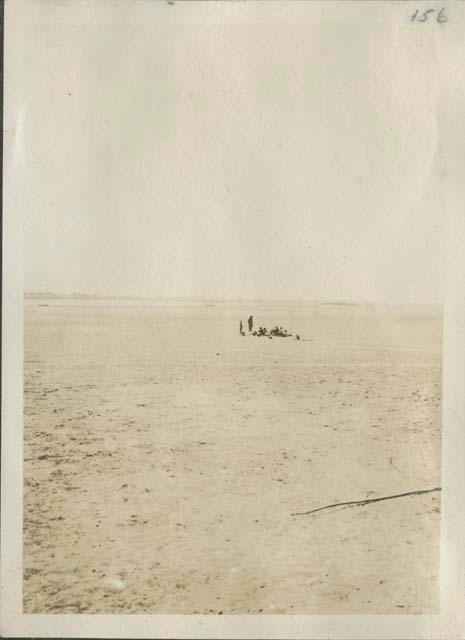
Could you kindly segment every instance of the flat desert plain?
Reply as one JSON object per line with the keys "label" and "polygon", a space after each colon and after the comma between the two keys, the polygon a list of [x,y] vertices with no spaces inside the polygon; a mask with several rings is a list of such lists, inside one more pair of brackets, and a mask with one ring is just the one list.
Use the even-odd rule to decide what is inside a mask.
{"label": "flat desert plain", "polygon": [[[416,495],[357,506],[333,508],[309,515],[291,515],[334,503],[440,487],[442,318],[439,308],[327,304],[151,304],[33,299],[25,304],[24,524],[24,609],[25,613],[306,614],[417,614],[438,612],[440,492]],[[240,336],[239,322],[253,313],[256,325],[282,325],[303,339]]]}

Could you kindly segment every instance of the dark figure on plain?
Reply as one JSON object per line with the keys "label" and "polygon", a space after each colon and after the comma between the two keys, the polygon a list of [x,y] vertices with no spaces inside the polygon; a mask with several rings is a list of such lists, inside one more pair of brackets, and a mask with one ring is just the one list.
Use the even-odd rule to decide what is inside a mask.
{"label": "dark figure on plain", "polygon": [[244,335],[243,326],[242,319],[240,322],[240,335]]}
{"label": "dark figure on plain", "polygon": [[251,314],[248,319],[248,328],[249,332],[252,332],[253,330],[253,317]]}

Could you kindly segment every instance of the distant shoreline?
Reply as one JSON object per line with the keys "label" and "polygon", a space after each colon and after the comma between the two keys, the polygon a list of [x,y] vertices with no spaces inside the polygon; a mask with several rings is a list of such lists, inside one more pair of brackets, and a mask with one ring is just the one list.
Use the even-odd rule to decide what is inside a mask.
{"label": "distant shoreline", "polygon": [[403,302],[358,301],[295,299],[235,299],[195,298],[164,298],[129,296],[103,296],[88,294],[58,294],[43,292],[24,292],[24,301],[48,301],[52,303],[62,301],[74,302],[97,303],[113,302],[120,303],[150,304],[171,305],[181,304],[192,305],[221,306],[229,305],[246,306],[260,305],[269,306],[277,305],[298,306],[320,306],[345,308],[350,307],[378,307],[407,309],[418,308],[434,310],[440,312],[443,306],[441,303]]}

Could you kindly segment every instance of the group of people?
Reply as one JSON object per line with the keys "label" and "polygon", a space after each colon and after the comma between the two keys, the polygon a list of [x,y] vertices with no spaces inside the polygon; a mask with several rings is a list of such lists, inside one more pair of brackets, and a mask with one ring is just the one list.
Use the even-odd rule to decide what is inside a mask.
{"label": "group of people", "polygon": [[282,337],[292,337],[292,334],[288,333],[286,329],[283,329],[283,327],[278,327],[276,324],[276,327],[270,330],[270,334],[271,336]]}
{"label": "group of people", "polygon": [[[254,316],[250,315],[247,322],[248,322],[248,327],[249,333],[252,333],[253,331],[253,317]],[[243,336],[245,336],[245,332],[243,329],[243,323],[241,319],[240,321],[240,334]]]}
{"label": "group of people", "polygon": [[[292,334],[287,332],[287,330],[282,327],[277,326],[269,331],[264,327],[260,326],[255,332],[253,329],[253,317],[251,314],[248,319],[248,330],[253,336],[262,337],[267,337],[271,339],[274,337],[292,337]],[[240,335],[245,336],[245,333],[242,320],[240,322]],[[296,340],[300,340],[300,336],[298,334],[295,336]]]}

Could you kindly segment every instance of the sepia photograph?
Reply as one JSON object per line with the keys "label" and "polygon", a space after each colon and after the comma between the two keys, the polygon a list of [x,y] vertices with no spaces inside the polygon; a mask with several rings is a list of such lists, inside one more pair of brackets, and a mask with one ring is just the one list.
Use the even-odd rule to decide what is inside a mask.
{"label": "sepia photograph", "polygon": [[[441,311],[413,305],[406,308],[355,304],[303,304],[161,303],[47,297],[26,300],[25,322],[24,579],[25,612],[151,612],[184,614],[263,613],[433,613],[437,611],[440,520]],[[268,329],[278,322],[288,328]]]}
{"label": "sepia photograph", "polygon": [[443,451],[443,373],[447,251],[444,209],[444,153],[438,66],[447,10],[426,15],[431,24],[417,26],[414,2],[386,15],[356,2],[357,12],[327,10],[326,3],[289,3],[288,13],[279,10],[283,3],[135,3],[43,2],[20,0],[22,56],[10,65],[17,75],[8,107],[18,115],[10,147],[17,174],[14,210],[21,213],[22,452],[22,532],[21,605],[23,614],[134,614],[184,616],[438,616],[440,612]]}

